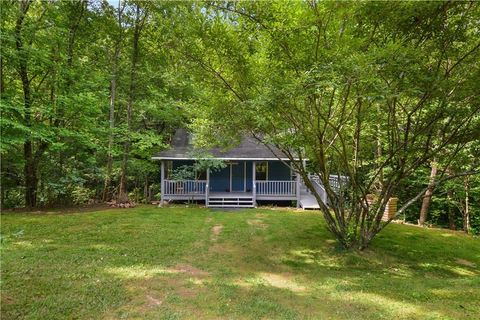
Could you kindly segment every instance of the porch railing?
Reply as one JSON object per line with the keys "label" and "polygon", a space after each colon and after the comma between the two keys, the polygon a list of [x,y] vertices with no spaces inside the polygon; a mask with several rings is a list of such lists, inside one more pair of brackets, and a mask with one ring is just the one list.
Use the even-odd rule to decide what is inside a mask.
{"label": "porch railing", "polygon": [[205,194],[206,190],[207,180],[181,180],[183,181],[175,180],[164,180],[164,195],[200,195]]}
{"label": "porch railing", "polygon": [[296,181],[256,181],[256,195],[275,195],[286,196],[284,195],[292,196],[296,196]]}

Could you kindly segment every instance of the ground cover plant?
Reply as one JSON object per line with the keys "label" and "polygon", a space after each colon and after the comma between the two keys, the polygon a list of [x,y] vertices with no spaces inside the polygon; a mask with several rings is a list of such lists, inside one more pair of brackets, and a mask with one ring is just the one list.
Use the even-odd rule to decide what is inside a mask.
{"label": "ground cover plant", "polygon": [[72,213],[8,213],[2,215],[1,233],[2,275],[1,319],[63,319],[68,318],[123,319],[173,319],[212,318],[257,319],[261,318],[296,319],[475,319],[480,313],[480,239],[459,232],[427,229],[391,223],[374,241],[369,248],[361,252],[341,250],[318,212],[268,208],[236,211],[211,210],[203,208],[160,208],[146,206],[133,209],[118,209]]}

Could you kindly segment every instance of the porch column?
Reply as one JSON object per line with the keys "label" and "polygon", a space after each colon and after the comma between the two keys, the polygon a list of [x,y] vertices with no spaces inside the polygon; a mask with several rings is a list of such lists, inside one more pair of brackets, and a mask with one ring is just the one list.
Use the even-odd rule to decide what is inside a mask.
{"label": "porch column", "polygon": [[209,183],[210,177],[210,170],[211,169],[207,168],[206,175],[207,183],[206,181],[205,194],[205,206],[208,207],[209,190],[210,181]]}
{"label": "porch column", "polygon": [[[306,168],[306,160],[303,160],[302,163],[304,170],[307,171]],[[310,173],[307,172],[307,176],[310,181]],[[311,194],[310,190],[307,188],[307,192],[310,194]]]}
{"label": "porch column", "polygon": [[299,208],[300,206],[300,194],[301,196],[300,189],[300,175],[298,171],[296,174],[296,196],[297,200],[296,203],[296,207]]}
{"label": "porch column", "polygon": [[163,159],[161,162],[161,195],[159,207],[162,207],[164,204],[164,197],[165,189],[164,191],[165,185],[164,179],[165,177],[165,165]]}
{"label": "porch column", "polygon": [[252,163],[252,199],[255,206],[256,200],[256,163],[254,160]]}

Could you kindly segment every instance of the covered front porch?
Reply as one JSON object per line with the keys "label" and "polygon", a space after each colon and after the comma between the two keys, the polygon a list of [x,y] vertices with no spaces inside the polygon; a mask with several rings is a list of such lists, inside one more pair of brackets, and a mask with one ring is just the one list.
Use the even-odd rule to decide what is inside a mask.
{"label": "covered front porch", "polygon": [[293,174],[289,166],[279,161],[228,161],[226,167],[216,171],[207,170],[198,176],[204,179],[186,180],[176,180],[168,179],[169,171],[173,169],[174,165],[163,160],[161,164],[162,180],[161,205],[165,201],[180,200],[204,201],[207,207],[256,207],[257,200],[276,201],[284,200],[291,201],[300,199],[300,179]]}

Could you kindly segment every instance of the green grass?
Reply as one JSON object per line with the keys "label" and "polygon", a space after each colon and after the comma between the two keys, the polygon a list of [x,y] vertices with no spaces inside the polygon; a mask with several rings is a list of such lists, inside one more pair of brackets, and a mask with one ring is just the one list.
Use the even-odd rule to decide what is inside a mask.
{"label": "green grass", "polygon": [[141,207],[134,209],[62,214],[7,214],[2,216],[2,275],[1,318],[6,319],[99,319],[191,319],[196,318],[287,319],[474,319],[480,316],[480,239],[448,231],[423,229],[404,225],[391,225],[374,240],[369,249],[363,252],[347,252],[339,250],[318,212],[263,209],[225,212],[196,208],[167,208]]}

